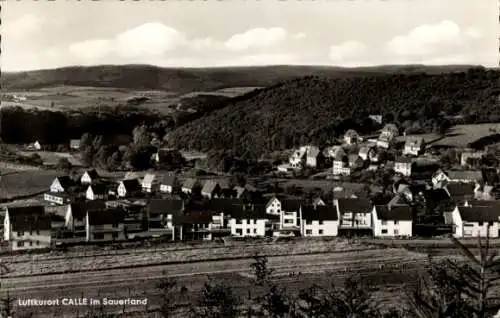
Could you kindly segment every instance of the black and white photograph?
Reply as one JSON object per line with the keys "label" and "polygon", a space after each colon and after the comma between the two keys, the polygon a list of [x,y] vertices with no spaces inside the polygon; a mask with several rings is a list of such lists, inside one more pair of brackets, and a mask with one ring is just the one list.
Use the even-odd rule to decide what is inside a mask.
{"label": "black and white photograph", "polygon": [[0,317],[137,318],[145,317],[210,318],[500,318],[500,3],[496,0],[290,0],[50,1],[1,1],[0,210]]}

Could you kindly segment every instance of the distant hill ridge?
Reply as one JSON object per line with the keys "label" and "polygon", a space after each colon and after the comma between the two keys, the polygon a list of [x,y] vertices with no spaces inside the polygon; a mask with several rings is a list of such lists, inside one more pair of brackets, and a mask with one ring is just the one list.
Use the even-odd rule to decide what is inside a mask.
{"label": "distant hill ridge", "polygon": [[483,68],[471,68],[465,72],[433,73],[412,72],[395,74],[355,76],[343,77],[308,76],[281,82],[227,101],[223,106],[207,115],[183,125],[169,134],[169,142],[176,147],[203,151],[218,150],[231,150],[236,154],[258,158],[265,152],[288,149],[294,146],[310,143],[324,145],[350,128],[370,131],[370,124],[365,122],[369,114],[384,114],[385,121],[394,122],[401,128],[410,128],[424,132],[434,132],[440,130],[445,121],[440,115],[463,115],[464,124],[482,122],[500,122],[500,108],[498,103],[500,74],[500,70],[487,70]]}
{"label": "distant hill ridge", "polygon": [[391,65],[371,67],[348,68],[329,66],[289,66],[285,65],[271,66],[239,67],[187,68],[165,68],[149,65],[99,65],[97,66],[76,66],[53,69],[18,72],[2,72],[1,82],[3,89],[30,89],[63,85],[102,87],[111,87],[135,89],[157,89],[183,93],[195,91],[207,91],[231,87],[267,86],[295,78],[311,75],[340,78],[360,76],[367,76],[388,73],[415,73],[423,72],[433,74],[456,71],[463,71],[471,67],[470,65],[455,65],[437,66],[415,65]]}

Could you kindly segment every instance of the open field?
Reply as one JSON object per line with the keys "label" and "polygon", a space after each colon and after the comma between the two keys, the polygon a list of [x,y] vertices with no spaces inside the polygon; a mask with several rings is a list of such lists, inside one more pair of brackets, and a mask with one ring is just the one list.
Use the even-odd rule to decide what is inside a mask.
{"label": "open field", "polygon": [[22,197],[39,194],[48,190],[54,178],[63,174],[62,173],[54,170],[40,170],[36,171],[25,171],[4,175],[0,177],[0,199],[12,199],[16,197]]}
{"label": "open field", "polygon": [[452,127],[446,134],[444,138],[439,140],[432,144],[434,146],[457,147],[467,147],[483,138],[494,136],[500,134],[500,123],[483,123],[485,124],[463,125],[457,125]]}
{"label": "open field", "polygon": [[164,113],[169,113],[176,110],[178,104],[182,103],[183,98],[192,97],[199,95],[216,95],[228,97],[234,97],[248,92],[258,87],[241,87],[229,88],[213,91],[196,91],[184,94],[170,91],[154,90],[139,90],[121,88],[103,87],[67,86],[56,86],[33,89],[24,91],[3,91],[4,95],[25,97],[27,100],[2,100],[2,107],[9,107],[35,108],[43,110],[81,110],[90,107],[112,107],[122,105],[126,105],[129,98],[144,97],[148,99],[138,106],[138,107],[150,110],[154,110]]}

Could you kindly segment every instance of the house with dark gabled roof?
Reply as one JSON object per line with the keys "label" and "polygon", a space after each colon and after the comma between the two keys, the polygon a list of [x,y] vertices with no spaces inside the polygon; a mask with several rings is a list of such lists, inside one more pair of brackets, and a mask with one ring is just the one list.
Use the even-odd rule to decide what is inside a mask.
{"label": "house with dark gabled roof", "polygon": [[96,181],[98,180],[99,176],[96,170],[94,169],[90,169],[92,170],[86,170],[82,175],[80,179],[80,182],[83,184],[91,184]]}
{"label": "house with dark gabled roof", "polygon": [[340,221],[339,227],[342,229],[353,230],[371,230],[372,226],[372,205],[369,199],[353,198],[340,198],[334,200],[334,205],[336,206]]}
{"label": "house with dark gabled roof", "polygon": [[186,194],[192,194],[196,189],[200,187],[200,184],[198,180],[193,178],[187,178],[182,185],[181,191]]}
{"label": "house with dark gabled roof", "polygon": [[300,232],[302,236],[338,236],[339,220],[338,211],[334,205],[302,205],[300,212]]}
{"label": "house with dark gabled roof", "polygon": [[167,193],[173,193],[176,186],[176,177],[175,173],[171,172],[165,174],[160,184],[160,192]]}
{"label": "house with dark gabled roof", "polygon": [[87,200],[92,200],[105,199],[107,196],[109,191],[108,189],[108,185],[103,183],[98,183],[94,184],[90,184],[87,189],[86,191],[86,195],[85,196]]}
{"label": "house with dark gabled roof", "polygon": [[117,193],[119,197],[128,197],[133,196],[140,192],[141,190],[141,184],[140,184],[138,179],[128,179],[120,181],[120,182],[117,188]]}
{"label": "house with dark gabled roof", "polygon": [[490,206],[471,206],[467,207],[461,206],[457,206],[452,213],[452,218],[454,227],[454,231],[453,235],[456,237],[486,237],[489,231],[489,237],[495,238],[500,236],[500,210],[498,207]]}
{"label": "house with dark gabled roof", "polygon": [[174,240],[178,239],[183,240],[212,240],[213,238],[226,236],[230,234],[230,229],[224,225],[224,213],[217,213],[206,209],[202,206],[197,206],[191,205],[185,208],[183,212],[176,215],[172,215],[172,236]]}
{"label": "house with dark gabled roof", "polygon": [[148,228],[172,228],[172,217],[181,214],[184,210],[184,201],[180,199],[173,200],[163,199],[151,199],[147,206]]}
{"label": "house with dark gabled roof", "polygon": [[412,236],[413,230],[413,217],[411,207],[407,205],[377,205],[372,208],[373,224],[373,228],[374,236],[378,237],[391,236]]}
{"label": "house with dark gabled roof", "polygon": [[281,213],[281,203],[280,199],[275,196],[274,196],[267,202],[266,207],[266,212],[267,214],[276,215],[280,215]]}
{"label": "house with dark gabled roof", "polygon": [[50,216],[45,215],[44,206],[25,206],[21,207],[7,207],[4,219],[4,240],[8,242],[11,250],[20,250],[42,248],[47,248],[51,246],[52,241],[51,220]]}
{"label": "house with dark gabled roof", "polygon": [[221,192],[221,188],[218,182],[213,180],[206,180],[202,188],[201,192],[202,196],[203,196],[210,199],[216,196],[219,196]]}
{"label": "house with dark gabled roof", "polygon": [[277,220],[278,216],[267,214],[266,211],[265,206],[261,205],[252,205],[248,206],[242,205],[236,205],[231,211],[228,217],[228,226],[230,229],[232,236],[243,237],[260,237],[267,236],[272,234],[272,227],[271,220]]}
{"label": "house with dark gabled roof", "polygon": [[74,183],[72,179],[68,176],[59,176],[61,177],[56,177],[53,181],[50,187],[50,192],[52,193],[56,193],[67,192],[70,187],[74,185]]}
{"label": "house with dark gabled roof", "polygon": [[107,208],[106,201],[102,200],[92,200],[94,201],[81,202],[77,202],[69,204],[66,209],[65,218],[65,227],[69,230],[73,232],[77,236],[86,237],[86,217],[87,211],[92,210],[103,210]]}
{"label": "house with dark gabled roof", "polygon": [[125,231],[124,230],[125,226],[124,222],[125,216],[125,211],[122,209],[116,208],[114,209],[92,210],[87,210],[86,217],[86,241],[90,242],[121,241],[126,239]]}
{"label": "house with dark gabled roof", "polygon": [[475,192],[479,189],[479,185],[473,183],[451,182],[444,187],[447,192],[454,203],[458,205],[462,205],[468,200],[472,200],[475,196]]}

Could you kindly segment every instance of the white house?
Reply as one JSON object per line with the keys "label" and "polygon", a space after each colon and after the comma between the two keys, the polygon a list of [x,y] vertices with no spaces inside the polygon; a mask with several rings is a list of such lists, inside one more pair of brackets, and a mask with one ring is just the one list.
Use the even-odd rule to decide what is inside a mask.
{"label": "white house", "polygon": [[377,140],[377,146],[386,149],[390,147],[394,139],[399,135],[399,131],[397,127],[393,124],[388,124],[386,125],[385,125],[381,132],[378,139]]}
{"label": "white house", "polygon": [[397,158],[394,164],[394,171],[403,175],[404,176],[411,176],[413,164],[413,161],[409,158],[403,157]]}
{"label": "white house", "polygon": [[281,203],[279,199],[275,197],[274,197],[270,199],[266,205],[266,212],[267,214],[276,215],[280,215],[281,213]]}
{"label": "white house", "polygon": [[82,175],[80,179],[80,180],[82,184],[90,184],[96,181],[99,177],[97,171],[94,169],[90,169],[92,170],[86,170]]}
{"label": "white house", "polygon": [[51,233],[51,218],[47,215],[45,215],[44,206],[26,206],[24,207],[7,207],[4,219],[4,240],[8,242],[10,250],[21,250],[43,248],[47,248],[51,246]]}
{"label": "white house", "polygon": [[319,205],[305,205],[301,206],[300,215],[301,220],[300,222],[301,236],[338,236],[339,219],[337,210],[335,206]]}
{"label": "white house", "polygon": [[320,159],[321,153],[318,147],[314,146],[310,146],[309,148],[308,146],[306,157],[306,166],[316,168],[320,163]]}
{"label": "white house", "polygon": [[424,150],[424,142],[423,138],[408,138],[405,143],[403,151],[403,155],[408,155],[417,156],[423,152]]}
{"label": "white house", "polygon": [[373,206],[372,214],[373,218],[373,226],[374,236],[378,237],[382,237],[389,236],[387,237],[402,236],[412,236],[413,220],[411,208],[406,205],[389,205],[385,206],[381,205]]}
{"label": "white house", "polygon": [[500,225],[500,209],[496,208],[493,206],[483,206],[461,207],[457,206],[452,213],[452,217],[454,228],[454,237],[487,237],[489,228],[489,236],[495,238],[499,237]]}
{"label": "white house", "polygon": [[336,207],[339,217],[340,225],[339,223],[340,228],[357,229],[359,230],[364,229],[372,229],[372,207],[371,203],[369,199],[353,198],[340,198],[334,200],[334,204]]}
{"label": "white house", "polygon": [[189,178],[187,179],[186,179],[182,185],[181,190],[183,193],[188,194],[192,194],[195,189],[196,188],[200,186],[200,184],[197,179]]}
{"label": "white house", "polygon": [[255,209],[255,207],[249,209],[245,209],[238,207],[238,209],[232,209],[228,224],[232,236],[243,237],[264,237],[270,232],[271,228],[270,220],[277,217],[266,213],[265,209]]}
{"label": "white house", "polygon": [[333,161],[333,165],[332,169],[333,175],[339,175],[346,176],[350,175],[352,171],[348,156],[347,155],[343,155],[339,153],[339,154]]}

